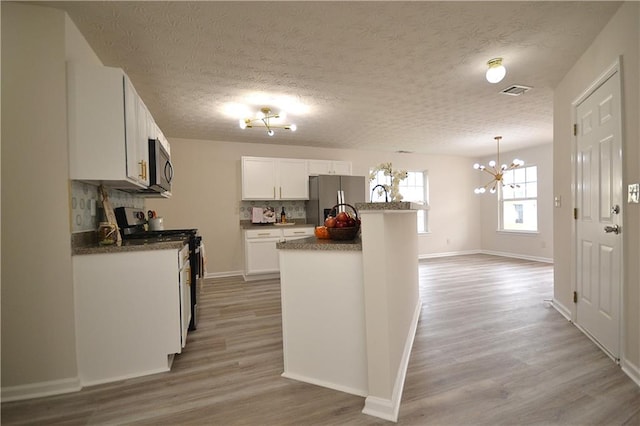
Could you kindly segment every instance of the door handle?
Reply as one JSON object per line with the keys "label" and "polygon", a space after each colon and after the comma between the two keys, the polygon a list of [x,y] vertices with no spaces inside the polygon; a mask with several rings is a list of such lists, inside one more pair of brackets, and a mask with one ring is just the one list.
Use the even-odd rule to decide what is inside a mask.
{"label": "door handle", "polygon": [[621,230],[620,229],[619,225],[615,224],[617,225],[609,226],[605,226],[604,230],[605,230],[606,233],[610,233],[619,234]]}

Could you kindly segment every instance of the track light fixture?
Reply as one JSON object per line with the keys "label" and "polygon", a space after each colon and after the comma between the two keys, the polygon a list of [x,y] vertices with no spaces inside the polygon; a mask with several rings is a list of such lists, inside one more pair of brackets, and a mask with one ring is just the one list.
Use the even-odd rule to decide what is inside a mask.
{"label": "track light fixture", "polygon": [[256,118],[248,118],[239,120],[239,127],[242,129],[253,128],[255,123],[262,123],[257,127],[264,127],[267,131],[267,135],[272,136],[275,134],[274,129],[281,129],[293,131],[296,131],[297,127],[295,124],[278,124],[271,121],[275,119],[285,118],[279,113],[273,113],[269,107],[262,107]]}
{"label": "track light fixture", "polygon": [[[502,164],[499,168],[495,167],[500,163],[500,158],[499,143],[502,138],[501,136],[494,137],[497,144],[497,161],[491,161],[488,163],[489,167],[488,168],[477,163],[473,165],[474,169],[486,172],[490,174],[493,178],[487,184],[474,190],[475,194],[480,194],[485,193],[488,188],[490,193],[495,193],[498,187],[498,182],[504,187],[503,174],[507,171],[513,170],[525,164],[523,161],[515,158],[510,165]],[[512,188],[518,187],[518,185],[510,184]]]}
{"label": "track light fixture", "polygon": [[506,73],[506,68],[502,64],[503,58],[495,58],[488,61],[487,64],[489,68],[486,72],[486,78],[488,82],[493,83],[497,83],[501,81],[505,77]]}

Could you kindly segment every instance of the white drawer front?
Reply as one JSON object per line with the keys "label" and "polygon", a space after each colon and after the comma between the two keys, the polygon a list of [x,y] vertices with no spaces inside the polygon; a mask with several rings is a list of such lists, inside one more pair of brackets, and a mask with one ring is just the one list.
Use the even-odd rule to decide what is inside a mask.
{"label": "white drawer front", "polygon": [[268,238],[277,238],[282,236],[281,230],[268,228],[266,229],[254,229],[245,231],[245,239]]}
{"label": "white drawer front", "polygon": [[314,228],[312,227],[306,227],[302,228],[296,228],[284,229],[283,231],[283,235],[285,238],[288,237],[300,237],[313,236],[314,234]]}

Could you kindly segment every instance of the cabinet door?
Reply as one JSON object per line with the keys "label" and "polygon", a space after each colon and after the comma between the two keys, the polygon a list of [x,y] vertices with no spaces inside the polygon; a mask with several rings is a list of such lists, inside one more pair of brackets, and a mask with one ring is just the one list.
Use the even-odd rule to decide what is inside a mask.
{"label": "cabinet door", "polygon": [[153,120],[145,105],[142,100],[138,97],[138,120],[137,124],[138,128],[136,143],[137,151],[136,149],[137,162],[139,168],[138,181],[147,187],[150,181],[149,176],[149,153],[148,142],[152,128]]}
{"label": "cabinet door", "polygon": [[140,119],[139,98],[134,88],[129,79],[125,75],[124,80],[125,116],[125,127],[126,163],[126,171],[127,177],[139,183],[142,172],[141,164],[138,164],[138,143],[139,133],[141,130],[139,125]]}
{"label": "cabinet door", "polygon": [[247,275],[254,274],[261,274],[279,272],[279,259],[278,252],[276,245],[280,240],[280,238],[263,238],[261,239],[249,239],[245,241],[246,252],[245,253],[245,267]]}
{"label": "cabinet door", "polygon": [[351,162],[347,161],[333,161],[332,163],[332,167],[333,173],[337,174],[338,175],[351,175],[352,173],[352,166]]}
{"label": "cabinet door", "polygon": [[242,157],[242,200],[271,200],[276,199],[276,185],[275,181],[276,171],[276,160],[272,158]]}
{"label": "cabinet door", "polygon": [[309,187],[308,182],[307,164],[306,160],[284,159],[279,159],[277,168],[278,174],[278,184],[276,197],[283,200],[296,199],[300,199],[307,200]]}
{"label": "cabinet door", "polygon": [[323,175],[331,174],[332,169],[331,165],[331,161],[325,160],[308,160],[307,165],[308,163],[308,173],[310,176]]}

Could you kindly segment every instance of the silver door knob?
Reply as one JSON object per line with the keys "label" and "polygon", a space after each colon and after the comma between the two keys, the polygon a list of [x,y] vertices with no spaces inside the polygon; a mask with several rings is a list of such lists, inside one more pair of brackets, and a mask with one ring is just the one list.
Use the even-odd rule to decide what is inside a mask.
{"label": "silver door knob", "polygon": [[604,230],[605,230],[606,233],[612,233],[619,234],[620,232],[620,228],[618,225],[615,225],[611,226],[605,226]]}

